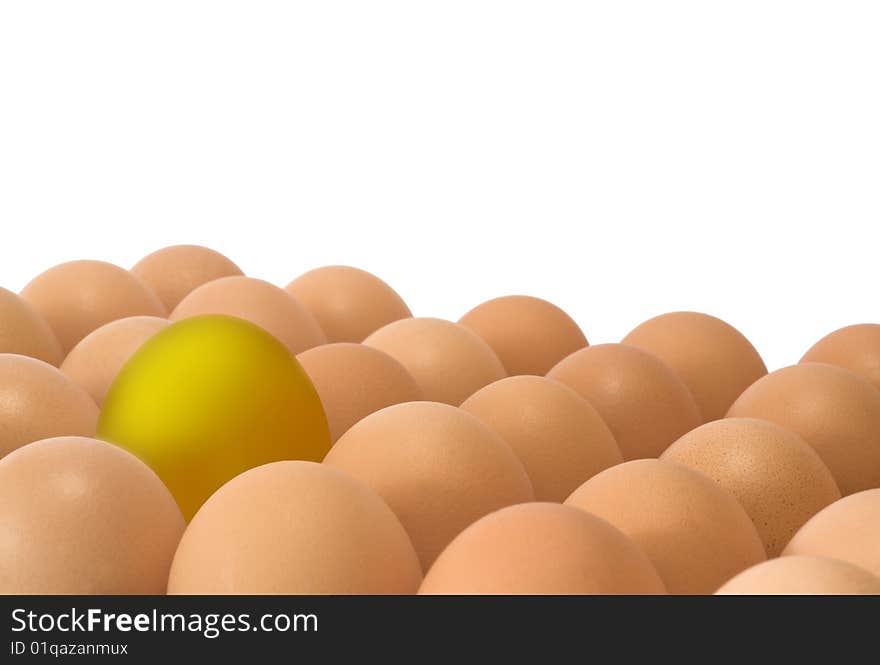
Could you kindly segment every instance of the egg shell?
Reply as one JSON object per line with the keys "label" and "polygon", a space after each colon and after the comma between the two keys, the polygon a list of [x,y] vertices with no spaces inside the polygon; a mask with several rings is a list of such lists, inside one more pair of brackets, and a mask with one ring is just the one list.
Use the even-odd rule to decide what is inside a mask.
{"label": "egg shell", "polygon": [[99,407],[103,404],[107,391],[121,369],[131,356],[149,339],[170,324],[165,318],[142,316],[120,319],[104,325],[90,333],[73,348],[61,365],[61,370],[76,383],[87,391]]}
{"label": "egg shell", "polygon": [[880,579],[865,570],[845,562],[825,557],[811,556],[785,556],[763,562],[740,573],[721,587],[715,595],[880,595]]}
{"label": "egg shell", "polygon": [[780,369],[762,378],[746,390],[729,409],[728,417],[751,417],[769,420],[795,432],[814,448],[833,474],[843,495],[880,486],[880,392],[865,380],[847,370],[826,364],[808,363]]}
{"label": "egg shell", "polygon": [[201,285],[211,281],[225,277],[243,275],[241,269],[227,257],[211,249],[196,245],[176,245],[163,248],[148,255],[131,268],[131,272],[147,283],[161,300],[169,312],[173,310],[185,296]]}
{"label": "egg shell", "polygon": [[29,303],[16,294],[0,287],[0,353],[17,354],[33,357],[56,366],[62,361],[61,347],[49,325]]}
{"label": "egg shell", "polygon": [[797,532],[784,550],[784,555],[818,555],[843,560],[862,568],[880,578],[880,489],[872,489],[849,495],[830,505],[815,515]]}
{"label": "egg shell", "polygon": [[793,535],[806,521],[820,510],[840,498],[841,494],[831,473],[813,449],[798,435],[769,421],[747,418],[728,418],[705,424],[684,435],[667,449],[660,458],[687,466],[706,475],[732,494],[747,511],[762,538],[769,556],[778,556]]}
{"label": "egg shell", "polygon": [[583,511],[553,503],[527,503],[501,509],[482,518],[463,531],[445,548],[427,574],[419,594],[506,594],[513,595],[544,594],[562,595],[607,594],[665,594],[665,588],[657,572],[645,554],[619,531],[603,520]]}
{"label": "egg shell", "polygon": [[85,336],[102,325],[121,318],[140,315],[164,317],[168,314],[161,301],[142,280],[126,270],[107,262],[88,260],[79,260],[58,265],[37,276],[22,290],[21,296],[31,304],[49,324],[61,345],[64,356]]}
{"label": "egg shell", "polygon": [[421,581],[421,571],[415,551],[403,527],[392,511],[372,490],[329,466],[307,462],[281,461],[251,469],[228,482],[205,503],[187,528],[174,558],[168,585],[169,594],[414,594]]}
{"label": "egg shell", "polygon": [[592,513],[612,524],[642,548],[654,564],[671,594],[711,594],[733,575],[767,558],[763,544],[749,516],[732,495],[705,476],[691,469],[673,462],[647,459],[628,462],[603,471],[586,482],[564,502]]}
{"label": "egg shell", "polygon": [[511,447],[525,467],[533,486],[536,500],[562,502],[584,481],[606,468],[622,462],[623,458],[611,432],[596,410],[574,391],[561,383],[537,376],[517,376],[506,378],[482,388],[464,402],[461,408],[479,418],[497,432]]}
{"label": "egg shell", "polygon": [[369,272],[348,266],[325,266],[310,271],[293,280],[286,288],[316,319],[327,337],[328,342],[361,342],[372,333],[391,322],[413,316],[404,301],[388,284]]}
{"label": "egg shell", "polygon": [[655,317],[639,325],[623,339],[623,343],[633,345],[652,353],[677,373],[688,387],[697,403],[704,422],[722,418],[735,399],[750,385],[767,373],[766,366],[755,348],[738,330],[718,318],[698,312],[674,312]]}
{"label": "egg shell", "polygon": [[847,369],[861,376],[880,389],[880,324],[859,324],[842,328],[831,333],[819,341],[807,351],[800,363],[811,362],[827,363]]}
{"label": "egg shell", "polygon": [[306,373],[281,342],[256,325],[237,318],[221,315],[205,315],[173,323],[152,337],[129,359],[108,391],[98,424],[98,435],[131,451],[152,467],[171,490],[188,520],[202,503],[223,484],[246,469],[270,462],[288,459],[321,460],[330,446],[329,430],[321,402]]}
{"label": "egg shell", "polygon": [[563,359],[546,376],[569,386],[594,406],[611,430],[625,460],[657,457],[675,440],[701,423],[699,410],[686,386],[676,374],[653,355],[634,347],[620,344],[601,344],[582,349]]}
{"label": "egg shell", "polygon": [[588,345],[587,339],[575,321],[560,308],[545,300],[529,296],[515,295],[496,298],[483,303],[469,311],[459,320],[460,324],[472,330],[485,340],[496,353],[509,375],[544,375],[558,362],[575,351]]}
{"label": "egg shell", "polygon": [[297,358],[318,392],[327,415],[331,438],[333,443],[352,426],[368,415],[393,404],[421,400],[423,396],[419,386],[405,368],[395,359],[381,351],[361,344],[344,342],[318,346],[299,354]]}
{"label": "egg shell", "polygon": [[377,491],[395,512],[410,535],[424,569],[428,568],[440,551],[467,526],[486,514],[502,507],[534,500],[534,494],[528,477],[520,461],[500,436],[474,416],[460,409],[435,402],[410,402],[389,407],[368,416],[346,432],[336,443],[325,458],[325,464],[340,469]]}
{"label": "egg shell", "polygon": [[170,317],[173,322],[205,314],[223,314],[237,317],[258,325],[284,343],[292,354],[296,354],[325,343],[326,338],[312,315],[287,292],[263,280],[241,276],[234,276],[215,280],[198,287],[183,299],[173,311]]}
{"label": "egg shell", "polygon": [[406,368],[419,385],[426,399],[457,406],[479,389],[506,376],[504,368],[494,351],[474,332],[458,324],[435,318],[408,318],[391,323],[376,331],[365,340],[364,344],[380,350],[392,356]]}
{"label": "egg shell", "polygon": [[184,520],[174,500],[159,478],[137,458],[113,445],[84,437],[60,437],[32,443],[0,459],[0,594],[164,594],[172,557],[184,528]]}
{"label": "egg shell", "polygon": [[54,367],[37,359],[14,354],[0,354],[0,458],[26,444],[46,438],[69,435],[94,436],[99,413],[98,408],[87,392]]}

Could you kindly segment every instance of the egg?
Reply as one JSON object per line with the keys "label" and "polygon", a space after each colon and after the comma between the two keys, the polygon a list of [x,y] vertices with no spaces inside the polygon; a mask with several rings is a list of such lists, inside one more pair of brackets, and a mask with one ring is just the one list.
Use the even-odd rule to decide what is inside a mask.
{"label": "egg", "polygon": [[124,447],[145,461],[166,482],[188,520],[208,497],[224,483],[250,467],[285,459],[321,460],[330,446],[329,430],[321,402],[305,372],[283,344],[253,323],[223,315],[206,315],[174,323],[150,338],[127,362],[108,391],[98,425],[99,437]]}
{"label": "egg", "polygon": [[263,280],[241,276],[234,276],[215,280],[198,287],[183,299],[171,314],[170,320],[177,321],[205,314],[224,314],[246,320],[259,326],[280,340],[293,355],[325,343],[326,338],[312,315],[285,291]]}
{"label": "egg", "polygon": [[846,562],[824,557],[812,556],[785,556],[760,563],[740,573],[721,587],[715,595],[880,595],[880,579],[864,570]]}
{"label": "egg", "polygon": [[120,319],[104,325],[90,333],[73,348],[61,365],[61,370],[76,383],[86,389],[100,408],[111,384],[122,367],[136,350],[146,341],[169,324],[167,319],[145,316]]}
{"label": "egg", "polygon": [[225,277],[243,275],[241,269],[227,257],[211,249],[195,245],[175,245],[158,250],[141,259],[136,265],[131,268],[131,272],[147,283],[162,301],[169,312],[173,310],[185,296],[201,285],[211,281]]}
{"label": "egg", "polygon": [[299,461],[281,461],[251,469],[228,482],[205,503],[188,526],[175,555],[168,583],[169,594],[412,594],[417,590],[422,577],[418,559],[408,536],[393,512],[374,492],[344,474],[325,465]]}
{"label": "egg", "polygon": [[400,519],[411,538],[423,567],[427,569],[442,549],[467,526],[486,514],[502,507],[534,500],[534,494],[528,477],[520,461],[501,437],[473,415],[449,405],[431,402],[410,402],[385,408],[366,417],[346,432],[336,443],[326,457],[325,464],[336,468],[363,482],[381,495]]}
{"label": "egg", "polygon": [[398,361],[381,351],[361,344],[342,342],[315,347],[298,355],[297,359],[316,388],[327,416],[332,443],[336,441],[354,424],[373,412],[398,403],[422,400],[422,392],[415,380]]}
{"label": "egg", "polygon": [[703,474],[673,462],[658,460],[635,460],[607,469],[587,481],[564,502],[592,513],[615,526],[642,548],[654,564],[670,594],[710,594],[733,575],[766,559],[764,546],[749,516],[732,495]]}
{"label": "egg", "polygon": [[506,376],[504,368],[494,351],[480,337],[470,330],[452,322],[434,318],[408,318],[391,323],[373,333],[364,341],[365,345],[381,350],[398,360],[410,373],[419,385],[426,399],[457,406],[479,389]]}
{"label": "egg", "polygon": [[698,407],[686,386],[676,374],[653,355],[634,347],[620,344],[603,344],[588,347],[572,354],[551,369],[547,377],[569,386],[594,406],[609,427],[625,459],[657,457],[675,440],[701,423]]}
{"label": "egg", "polygon": [[462,409],[476,416],[498,433],[511,447],[522,463],[532,483],[536,500],[561,502],[584,481],[606,468],[622,462],[622,456],[611,432],[596,410],[573,390],[560,383],[538,376],[513,376],[493,383],[476,392],[461,405]]}
{"label": "egg", "polygon": [[37,441],[18,449],[0,461],[0,594],[164,594],[171,561],[184,528],[184,521],[174,499],[156,475],[136,457],[114,446],[90,438],[63,437]]}
{"label": "egg", "polygon": [[735,399],[750,385],[767,373],[766,365],[752,344],[737,330],[725,322],[709,315],[695,312],[674,312],[655,317],[639,325],[624,338],[623,342],[643,349],[655,355],[678,374],[691,391],[698,405],[704,422],[721,419]]}
{"label": "egg", "polygon": [[291,282],[286,288],[316,319],[330,342],[361,342],[370,334],[389,323],[412,316],[409,308],[398,294],[385,282],[368,272],[348,266],[326,266],[309,271]]}
{"label": "egg", "polygon": [[694,469],[713,479],[737,499],[752,519],[764,543],[769,556],[778,556],[793,535],[806,521],[820,510],[840,498],[841,494],[831,473],[817,454],[799,435],[769,421],[747,418],[728,418],[705,424],[684,435],[664,452],[661,459],[677,462]]}
{"label": "egg", "polygon": [[762,378],[744,392],[731,407],[728,416],[761,418],[772,421],[797,433],[814,448],[833,474],[843,495],[880,486],[880,392],[864,379],[844,369],[825,364],[807,363],[778,370]]}
{"label": "egg", "polygon": [[18,354],[35,358],[56,366],[62,361],[62,355],[60,345],[49,325],[30,304],[19,296],[0,287],[0,354]]}
{"label": "egg", "polygon": [[588,342],[584,334],[573,319],[560,308],[547,301],[529,296],[516,295],[496,298],[483,303],[468,312],[459,320],[460,324],[474,331],[494,350],[510,375],[544,375],[561,360],[575,351],[587,346]]}
{"label": "egg", "polygon": [[831,333],[816,343],[801,359],[801,363],[810,362],[827,363],[847,369],[862,376],[880,390],[880,324],[860,324],[842,328]]}
{"label": "egg", "polygon": [[842,560],[862,568],[880,578],[880,488],[858,492],[845,497],[825,508],[810,519],[793,537],[784,550],[783,555],[811,555],[824,556]]}
{"label": "egg", "polygon": [[78,386],[55,367],[34,358],[13,354],[0,354],[0,458],[25,444],[47,438],[67,435],[94,436],[98,417],[98,408],[86,391]]}
{"label": "egg", "polygon": [[161,301],[142,280],[120,267],[102,261],[83,260],[69,262],[53,267],[35,278],[22,290],[21,294],[48,323],[54,332],[65,355],[85,336],[102,325],[121,318],[142,315],[164,317],[168,314]]}
{"label": "egg", "polygon": [[509,595],[664,594],[665,589],[658,574],[644,553],[619,531],[603,520],[583,511],[553,503],[527,503],[501,509],[482,518],[463,531],[444,550],[426,575],[419,594],[505,594]]}

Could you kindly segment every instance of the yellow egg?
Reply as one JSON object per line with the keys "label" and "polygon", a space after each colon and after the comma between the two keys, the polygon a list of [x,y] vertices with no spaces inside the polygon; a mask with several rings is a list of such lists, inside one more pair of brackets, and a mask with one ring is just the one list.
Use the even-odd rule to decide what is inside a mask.
{"label": "yellow egg", "polygon": [[283,344],[254,324],[226,315],[208,315],[191,318],[168,326],[143,345],[122,369],[107,394],[98,425],[98,436],[136,454],[160,476],[173,494],[188,520],[209,496],[224,483],[247,469],[273,461],[294,459],[321,461],[331,445],[327,421],[318,395],[303,369]]}

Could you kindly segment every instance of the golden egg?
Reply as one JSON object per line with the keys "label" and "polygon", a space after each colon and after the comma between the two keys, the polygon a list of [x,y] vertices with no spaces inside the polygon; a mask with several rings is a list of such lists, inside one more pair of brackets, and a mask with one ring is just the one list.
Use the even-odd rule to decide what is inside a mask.
{"label": "golden egg", "polygon": [[18,449],[0,461],[0,594],[164,594],[171,561],[185,525],[175,500],[153,471],[134,456],[113,445],[83,437],[59,437],[33,443]]}
{"label": "golden egg", "polygon": [[204,504],[187,528],[173,561],[168,586],[169,594],[414,594],[421,582],[421,570],[413,546],[396,516],[376,493],[342,473],[327,466],[308,462],[280,461],[251,469],[228,482]]}

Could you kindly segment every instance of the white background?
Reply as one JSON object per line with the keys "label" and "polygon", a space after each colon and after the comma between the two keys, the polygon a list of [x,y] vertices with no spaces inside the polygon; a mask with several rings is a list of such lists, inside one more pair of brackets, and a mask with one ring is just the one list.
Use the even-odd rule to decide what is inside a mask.
{"label": "white background", "polygon": [[592,342],[616,341],[640,321],[667,310],[698,309],[726,318],[751,338],[772,368],[795,362],[817,338],[844,324],[880,320],[880,2],[625,2],[455,2],[184,2],[7,1],[0,4],[0,284],[14,290],[54,263],[77,258],[101,258],[128,267],[147,252],[179,241],[209,245],[227,254],[248,273],[283,285],[306,269],[329,263],[348,263],[376,272],[399,291],[416,313],[456,319],[473,305],[496,295],[525,292],[554,301],[576,317]]}

